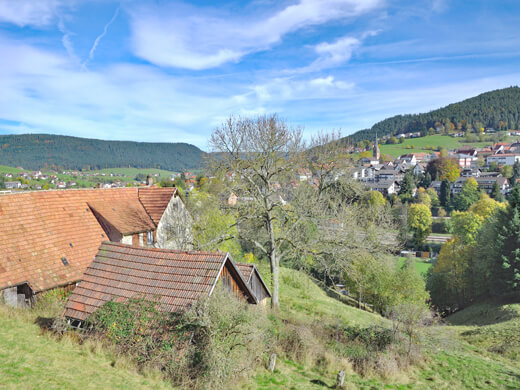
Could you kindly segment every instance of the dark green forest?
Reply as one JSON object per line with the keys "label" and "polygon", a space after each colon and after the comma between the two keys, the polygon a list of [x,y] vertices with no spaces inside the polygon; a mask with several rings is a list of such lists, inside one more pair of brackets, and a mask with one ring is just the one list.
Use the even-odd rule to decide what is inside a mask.
{"label": "dark green forest", "polygon": [[347,137],[348,142],[355,143],[366,139],[371,140],[375,138],[376,132],[379,137],[410,132],[421,132],[425,134],[432,129],[437,129],[444,134],[457,130],[478,132],[482,128],[492,128],[496,130],[520,129],[520,90],[519,86],[515,86],[484,93],[475,97],[467,99],[427,113],[417,114],[397,115],[376,123],[372,128],[359,131]]}
{"label": "dark green forest", "polygon": [[21,135],[0,135],[0,164],[11,166],[21,166],[26,169],[68,169],[83,170],[122,167],[147,168],[158,168],[175,171],[196,169],[201,167],[204,152],[194,145],[183,143],[145,143],[126,141],[107,141],[66,136],[41,134],[25,134]]}

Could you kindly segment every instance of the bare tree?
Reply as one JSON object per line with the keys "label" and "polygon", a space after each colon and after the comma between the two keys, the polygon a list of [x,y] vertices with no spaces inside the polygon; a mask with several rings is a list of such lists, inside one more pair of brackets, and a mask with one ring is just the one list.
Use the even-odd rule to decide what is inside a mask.
{"label": "bare tree", "polygon": [[301,128],[291,128],[282,120],[275,115],[269,115],[252,119],[232,117],[228,118],[223,125],[215,129],[210,139],[211,152],[216,152],[216,160],[211,163],[212,167],[224,170],[231,185],[231,191],[241,198],[247,200],[238,204],[240,208],[238,223],[244,223],[253,228],[241,230],[241,234],[247,234],[249,240],[269,258],[272,276],[272,297],[271,306],[275,309],[279,308],[279,263],[284,254],[282,248],[288,242],[283,236],[287,233],[286,202],[278,191],[281,185],[287,181],[296,168],[304,150]]}

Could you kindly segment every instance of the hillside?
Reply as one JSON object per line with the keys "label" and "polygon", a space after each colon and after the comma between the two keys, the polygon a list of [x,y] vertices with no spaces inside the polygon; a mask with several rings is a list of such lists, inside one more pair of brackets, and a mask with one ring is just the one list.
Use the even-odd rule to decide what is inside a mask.
{"label": "hillside", "polygon": [[518,129],[520,125],[520,88],[516,86],[487,92],[427,113],[399,115],[388,118],[375,124],[369,129],[359,131],[345,138],[350,142],[358,142],[362,140],[373,140],[377,133],[379,137],[407,132],[413,132],[426,131],[430,128],[447,125],[448,121],[456,127],[460,124],[464,128],[468,124],[472,124],[474,128],[488,127],[496,129]]}
{"label": "hillside", "polygon": [[126,141],[107,141],[66,136],[42,134],[25,134],[21,135],[0,135],[0,164],[34,170],[47,168],[80,169],[101,169],[117,167],[150,168],[159,168],[174,171],[193,170],[201,167],[204,153],[196,146],[184,143],[145,143]]}
{"label": "hillside", "polygon": [[451,325],[455,325],[457,329],[465,340],[474,345],[484,349],[491,353],[497,354],[516,361],[520,364],[520,303],[504,304],[492,302],[475,304],[448,317],[448,321]]}
{"label": "hillside", "polygon": [[[349,360],[344,361],[346,372],[346,388],[363,389],[389,388],[410,389],[460,389],[493,388],[516,389],[520,386],[520,369],[517,357],[488,352],[485,345],[468,338],[468,331],[484,332],[483,343],[488,336],[499,337],[504,342],[511,337],[518,337],[519,305],[487,305],[465,309],[450,318],[451,326],[437,326],[430,328],[424,336],[423,345],[424,362],[411,370],[399,372],[386,378],[373,375],[364,378],[352,370]],[[16,389],[31,383],[37,388],[170,388],[156,372],[148,371],[145,375],[138,373],[133,365],[122,356],[116,356],[98,343],[88,342],[79,346],[72,336],[60,340],[42,331],[37,324],[50,313],[37,310],[13,310],[0,306],[0,387]],[[333,324],[366,327],[376,325],[389,328],[391,323],[381,317],[346,305],[328,296],[304,273],[282,267],[280,275],[281,308],[280,315],[281,323],[272,316],[272,327],[275,332],[287,327],[296,331],[302,326],[317,327],[328,323]],[[277,362],[276,370],[272,374],[260,365],[255,376],[248,381],[236,383],[229,388],[258,389],[316,389],[333,388],[338,367],[303,363],[281,358]],[[265,278],[269,279],[267,264],[260,264]],[[52,313],[58,313],[60,308],[54,308]],[[483,309],[486,313],[483,319]]]}
{"label": "hillside", "polygon": [[470,143],[462,142],[461,138],[457,138],[445,135],[432,135],[423,137],[405,139],[403,143],[393,144],[385,144],[380,146],[381,153],[390,155],[397,158],[400,155],[408,153],[417,153],[424,152],[429,153],[433,152],[432,148],[436,149],[441,147],[450,150],[459,148],[480,147],[490,145],[492,142],[474,142]]}

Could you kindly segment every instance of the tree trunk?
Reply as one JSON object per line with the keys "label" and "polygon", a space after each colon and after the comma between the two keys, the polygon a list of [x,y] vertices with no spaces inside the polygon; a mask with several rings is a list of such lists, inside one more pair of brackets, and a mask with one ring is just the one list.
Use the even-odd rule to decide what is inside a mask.
{"label": "tree trunk", "polygon": [[272,289],[271,308],[276,310],[279,309],[279,264],[278,259],[276,255],[276,251],[272,251],[270,257],[271,268],[272,280]]}
{"label": "tree trunk", "polygon": [[270,241],[270,253],[269,253],[271,269],[272,279],[272,289],[271,308],[275,310],[279,309],[279,260],[277,255],[276,244],[274,233],[274,229],[272,219],[269,211],[267,214],[269,239]]}

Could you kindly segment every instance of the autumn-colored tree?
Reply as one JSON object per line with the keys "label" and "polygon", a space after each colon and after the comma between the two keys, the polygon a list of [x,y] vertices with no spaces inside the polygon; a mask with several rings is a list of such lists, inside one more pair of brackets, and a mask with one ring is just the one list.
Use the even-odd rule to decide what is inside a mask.
{"label": "autumn-colored tree", "polygon": [[418,203],[410,205],[408,212],[408,225],[409,229],[413,232],[415,246],[418,247],[422,246],[427,236],[431,233],[432,219],[432,215],[430,209],[426,205]]}

